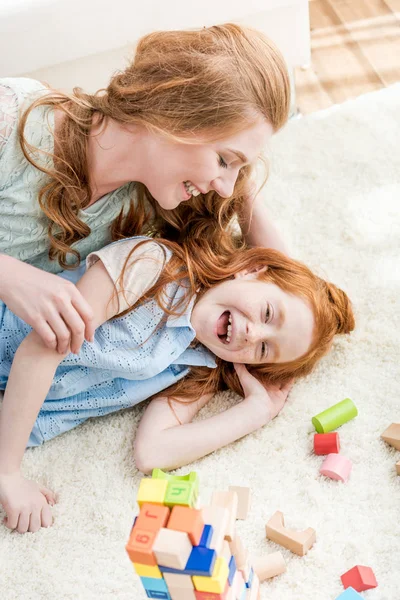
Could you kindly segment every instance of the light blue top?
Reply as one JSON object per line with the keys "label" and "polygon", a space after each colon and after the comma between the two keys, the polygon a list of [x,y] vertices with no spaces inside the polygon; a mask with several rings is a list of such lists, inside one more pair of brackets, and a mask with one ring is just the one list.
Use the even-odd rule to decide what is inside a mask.
{"label": "light blue top", "polygon": [[[185,312],[180,317],[170,316],[161,324],[165,313],[154,300],[147,301],[124,316],[112,319],[96,329],[93,343],[84,342],[79,355],[69,354],[60,364],[29,438],[28,447],[36,446],[75,427],[90,417],[102,416],[135,405],[175,383],[189,372],[190,366],[203,365],[212,368],[216,366],[214,355],[201,345],[194,348],[188,348],[196,336],[190,321],[191,314],[195,298],[192,298]],[[14,355],[19,345],[27,334],[31,331],[31,327],[10,311],[4,303],[0,302],[0,389],[5,389]],[[182,286],[174,283],[167,286],[168,307],[173,307],[185,292]],[[78,269],[59,274],[76,283],[87,267],[83,264]],[[113,244],[123,244],[129,240],[121,240]],[[169,258],[170,251],[165,249]]]}
{"label": "light blue top", "polygon": [[[18,124],[23,112],[36,98],[45,94],[49,90],[38,81],[27,78],[0,78],[0,253],[4,253],[53,273],[59,273],[62,269],[57,261],[51,261],[48,256],[48,221],[38,205],[38,193],[48,177],[28,162],[23,155],[18,139]],[[89,236],[73,245],[74,249],[78,250],[83,261],[90,252],[100,249],[111,241],[109,228],[123,207],[128,208],[131,199],[135,200],[135,183],[129,183],[106,195],[86,209],[80,211],[79,216],[91,229]],[[53,154],[54,146],[54,111],[52,107],[39,106],[30,113],[25,130],[25,137],[30,144]],[[35,161],[52,168],[52,159],[36,152]],[[75,262],[75,257],[68,253],[67,260],[70,265]]]}

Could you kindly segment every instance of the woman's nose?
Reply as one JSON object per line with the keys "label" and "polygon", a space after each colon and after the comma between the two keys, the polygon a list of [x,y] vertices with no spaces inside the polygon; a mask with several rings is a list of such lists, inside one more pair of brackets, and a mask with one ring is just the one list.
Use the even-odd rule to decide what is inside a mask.
{"label": "woman's nose", "polygon": [[237,171],[230,173],[228,173],[222,177],[219,177],[212,181],[211,186],[222,198],[230,198],[233,194],[237,178]]}

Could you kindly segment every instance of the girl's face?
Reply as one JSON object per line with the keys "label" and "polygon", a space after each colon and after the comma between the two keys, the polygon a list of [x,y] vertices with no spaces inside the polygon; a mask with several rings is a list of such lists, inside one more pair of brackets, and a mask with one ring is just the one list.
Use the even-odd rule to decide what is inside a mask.
{"label": "girl's face", "polygon": [[142,156],[147,158],[143,161],[140,181],[147,187],[151,194],[162,208],[171,210],[177,207],[181,202],[190,201],[192,195],[205,194],[210,191],[216,191],[223,199],[232,196],[240,168],[249,163],[255,163],[262,151],[266,147],[273,132],[272,126],[263,120],[244,131],[222,140],[210,143],[199,138],[199,143],[194,145],[174,142],[148,131],[145,136],[143,152]]}
{"label": "girl's face", "polygon": [[279,363],[292,361],[304,355],[309,349],[313,340],[314,316],[310,305],[306,299],[287,293],[275,284],[257,279],[258,273],[241,272],[233,279],[219,284],[206,292],[195,305],[192,314],[191,323],[196,332],[196,338],[217,356],[226,361],[249,364],[272,363]]}

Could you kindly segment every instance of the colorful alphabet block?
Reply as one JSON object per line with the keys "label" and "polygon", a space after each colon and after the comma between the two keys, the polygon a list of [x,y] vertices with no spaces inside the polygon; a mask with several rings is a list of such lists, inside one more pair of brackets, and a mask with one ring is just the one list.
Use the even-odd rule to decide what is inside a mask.
{"label": "colorful alphabet block", "polygon": [[[172,476],[156,468],[151,477],[142,479],[137,498],[140,511],[134,522],[126,549],[143,584],[147,597],[168,600],[257,600],[259,589],[259,580],[248,559],[248,553],[235,533],[235,525],[239,502],[236,490],[214,493],[212,504],[201,509],[194,508],[198,499],[199,484],[197,473],[181,476]],[[246,504],[249,500],[249,492],[244,492]]]}

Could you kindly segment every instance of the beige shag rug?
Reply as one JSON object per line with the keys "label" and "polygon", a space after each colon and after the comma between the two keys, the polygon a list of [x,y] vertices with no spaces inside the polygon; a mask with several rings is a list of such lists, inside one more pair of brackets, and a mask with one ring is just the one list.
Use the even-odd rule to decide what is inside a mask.
{"label": "beige shag rug", "polygon": [[[264,525],[277,509],[284,511],[287,525],[296,528],[315,527],[318,541],[304,559],[283,550],[287,563],[286,573],[262,585],[261,597],[270,600],[334,600],[343,590],[339,576],[356,564],[372,566],[380,587],[362,594],[369,600],[397,600],[399,596],[400,516],[400,477],[396,477],[395,466],[400,454],[380,440],[380,434],[391,422],[400,421],[400,276],[399,253],[400,231],[400,84],[292,122],[272,141],[273,170],[264,195],[295,256],[346,290],[353,300],[357,318],[357,329],[350,337],[338,339],[330,356],[324,359],[312,376],[296,384],[281,416],[261,430],[177,472],[198,471],[201,479],[201,498],[205,503],[213,490],[233,485],[250,485],[255,497],[249,519],[237,526],[252,554],[273,552],[279,548],[265,539]],[[0,525],[0,599],[5,600],[139,600],[145,596],[124,549],[136,509],[135,497],[141,477],[132,461],[132,446],[142,406],[122,413],[92,421],[38,449],[26,451],[23,466],[24,474],[49,486],[59,494],[59,502],[53,510],[54,526],[34,534],[18,535]],[[348,396],[354,400],[360,416],[340,428],[342,451],[354,464],[348,484],[323,479],[318,472],[322,459],[312,454],[312,416]],[[199,419],[226,408],[238,399],[226,394],[218,396],[200,415]]]}

